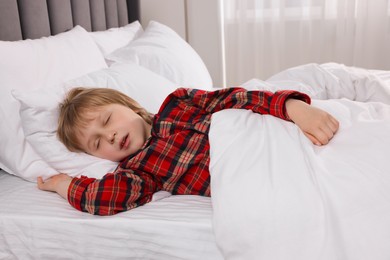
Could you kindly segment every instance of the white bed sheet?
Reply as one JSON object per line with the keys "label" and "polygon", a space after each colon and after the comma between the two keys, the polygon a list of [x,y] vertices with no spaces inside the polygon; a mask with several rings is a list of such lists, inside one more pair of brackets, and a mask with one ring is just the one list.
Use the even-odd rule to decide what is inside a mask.
{"label": "white bed sheet", "polygon": [[133,210],[108,217],[95,216],[77,211],[55,193],[42,192],[36,188],[36,184],[28,182],[19,178],[0,171],[0,259],[167,259],[223,259],[217,247],[212,229],[212,208],[210,198],[197,196],[169,196]]}

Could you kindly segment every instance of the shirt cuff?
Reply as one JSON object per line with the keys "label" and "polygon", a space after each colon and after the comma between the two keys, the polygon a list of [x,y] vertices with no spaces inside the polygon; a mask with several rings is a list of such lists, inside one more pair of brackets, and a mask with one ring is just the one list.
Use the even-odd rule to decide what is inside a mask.
{"label": "shirt cuff", "polygon": [[83,211],[82,200],[83,195],[85,191],[89,184],[96,180],[94,179],[96,178],[89,178],[85,176],[81,176],[80,178],[73,178],[69,186],[68,191],[68,201],[72,206],[78,210]]}
{"label": "shirt cuff", "polygon": [[[300,100],[308,104],[311,104],[311,98],[306,94],[297,91],[291,90],[282,90],[284,91],[279,91],[275,93],[275,98],[274,96],[275,101],[271,102],[273,105],[275,113],[280,113],[275,115],[285,120],[291,121],[286,109],[286,101],[291,98]],[[276,109],[278,108],[283,108],[281,109]]]}

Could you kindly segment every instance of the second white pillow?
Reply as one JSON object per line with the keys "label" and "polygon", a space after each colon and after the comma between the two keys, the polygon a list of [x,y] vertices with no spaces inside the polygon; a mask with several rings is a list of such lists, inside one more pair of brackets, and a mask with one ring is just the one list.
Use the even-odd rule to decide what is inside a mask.
{"label": "second white pillow", "polygon": [[142,35],[124,47],[116,50],[105,58],[115,62],[126,62],[130,61],[140,65],[172,81],[185,87],[208,89],[212,87],[213,83],[209,73],[203,61],[193,48],[174,31],[170,28],[158,22],[151,21]]}
{"label": "second white pillow", "polygon": [[105,31],[98,31],[89,33],[97,45],[104,56],[106,56],[112,52],[120,48],[126,46],[130,42],[139,36],[143,33],[143,29],[141,25],[138,21],[136,21],[122,27],[116,28],[111,28]]}

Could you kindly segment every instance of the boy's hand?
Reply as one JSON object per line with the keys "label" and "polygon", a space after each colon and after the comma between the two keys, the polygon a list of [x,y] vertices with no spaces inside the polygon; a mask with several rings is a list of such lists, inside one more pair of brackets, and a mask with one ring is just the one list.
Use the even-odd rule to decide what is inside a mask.
{"label": "boy's hand", "polygon": [[69,175],[61,173],[51,177],[44,181],[43,181],[42,177],[38,177],[37,179],[37,183],[38,187],[40,190],[56,192],[65,199],[67,199],[67,194],[68,188],[72,179]]}
{"label": "boy's hand", "polygon": [[332,139],[334,135],[337,131],[339,127],[339,122],[332,116],[328,113],[322,110],[312,106],[300,100],[294,99],[288,99],[286,102],[286,109],[287,113],[290,118],[303,132],[315,145],[325,145]]}

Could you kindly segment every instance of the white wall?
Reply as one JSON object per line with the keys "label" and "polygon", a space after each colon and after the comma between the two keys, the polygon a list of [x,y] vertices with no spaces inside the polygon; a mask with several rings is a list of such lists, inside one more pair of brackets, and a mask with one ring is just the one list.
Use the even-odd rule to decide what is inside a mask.
{"label": "white wall", "polygon": [[222,43],[219,10],[220,0],[140,0],[140,21],[145,29],[150,20],[154,20],[162,23],[170,27],[174,30],[184,39],[190,44],[201,57],[209,71],[213,80],[214,86],[220,87],[224,86],[223,59],[221,44]]}
{"label": "white wall", "polygon": [[222,45],[222,35],[219,10],[220,0],[187,0],[187,31],[188,41],[191,45],[198,53],[202,58],[206,65],[213,79],[214,86],[224,87],[224,77]]}
{"label": "white wall", "polygon": [[174,30],[184,39],[186,39],[186,28],[185,5],[185,0],[140,0],[140,22],[145,29],[151,19],[159,22],[168,26]]}

